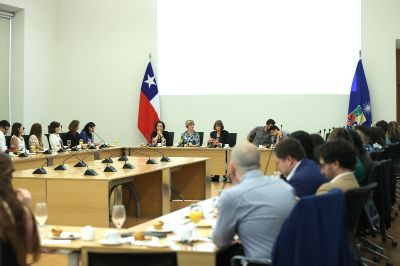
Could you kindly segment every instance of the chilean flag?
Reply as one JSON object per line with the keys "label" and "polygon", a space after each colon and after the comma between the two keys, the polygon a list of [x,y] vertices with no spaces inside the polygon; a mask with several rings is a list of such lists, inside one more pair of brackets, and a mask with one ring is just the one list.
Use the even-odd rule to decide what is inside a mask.
{"label": "chilean flag", "polygon": [[154,73],[152,67],[151,62],[149,62],[146,69],[141,88],[140,101],[139,107],[138,126],[139,129],[145,138],[150,142],[151,133],[154,129],[154,125],[160,118],[160,109],[158,88],[156,82]]}

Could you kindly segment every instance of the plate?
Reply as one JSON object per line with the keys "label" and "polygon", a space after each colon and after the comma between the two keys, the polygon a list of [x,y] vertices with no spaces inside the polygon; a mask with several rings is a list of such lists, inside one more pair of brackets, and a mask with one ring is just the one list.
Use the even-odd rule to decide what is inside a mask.
{"label": "plate", "polygon": [[80,233],[76,232],[63,232],[59,235],[61,236],[54,236],[51,234],[48,235],[49,240],[50,239],[61,240],[72,240],[80,238]]}
{"label": "plate", "polygon": [[211,228],[212,226],[212,225],[209,221],[205,220],[202,220],[196,224],[195,225],[196,227],[201,228]]}
{"label": "plate", "polygon": [[114,246],[121,245],[125,242],[119,241],[121,240],[114,241],[110,241],[106,239],[101,239],[100,241],[99,239],[99,243],[103,245],[110,246]]}

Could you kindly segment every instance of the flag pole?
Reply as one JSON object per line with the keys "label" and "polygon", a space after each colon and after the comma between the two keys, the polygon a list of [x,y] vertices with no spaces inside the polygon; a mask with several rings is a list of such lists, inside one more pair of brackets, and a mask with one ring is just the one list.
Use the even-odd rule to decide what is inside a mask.
{"label": "flag pole", "polygon": [[149,61],[151,61],[151,53],[149,53]]}

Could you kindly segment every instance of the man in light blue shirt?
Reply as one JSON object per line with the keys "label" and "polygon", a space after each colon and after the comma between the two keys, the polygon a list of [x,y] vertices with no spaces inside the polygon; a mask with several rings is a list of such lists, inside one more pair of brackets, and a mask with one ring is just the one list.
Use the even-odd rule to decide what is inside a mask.
{"label": "man in light blue shirt", "polygon": [[268,262],[271,258],[271,254],[274,243],[280,231],[282,225],[290,213],[295,203],[295,194],[293,188],[284,181],[277,177],[268,176],[263,176],[259,169],[260,165],[260,157],[258,149],[253,145],[249,143],[244,143],[234,147],[231,154],[231,159],[229,167],[231,180],[238,185],[222,192],[218,202],[218,217],[217,222],[213,230],[213,240],[216,245],[220,246],[229,245],[233,240],[234,235],[237,234],[244,249],[245,256],[259,262]]}

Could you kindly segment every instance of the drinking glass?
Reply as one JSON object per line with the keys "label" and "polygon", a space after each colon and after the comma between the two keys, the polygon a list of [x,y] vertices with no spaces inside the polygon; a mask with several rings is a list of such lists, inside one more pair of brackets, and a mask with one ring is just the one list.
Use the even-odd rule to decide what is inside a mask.
{"label": "drinking glass", "polygon": [[119,140],[120,139],[116,138],[114,140],[114,144],[117,148],[119,145]]}
{"label": "drinking glass", "polygon": [[126,214],[124,205],[114,205],[112,212],[112,220],[114,224],[118,229],[118,233],[120,233],[120,230],[125,221],[126,217]]}
{"label": "drinking glass", "polygon": [[[196,224],[201,220],[203,219],[203,211],[202,207],[198,204],[192,204],[190,208],[189,217],[192,222]],[[193,236],[197,236],[197,233],[195,228],[193,231]]]}
{"label": "drinking glass", "polygon": [[48,216],[47,203],[45,202],[37,202],[35,208],[35,216],[36,220],[39,225],[40,229],[39,230],[40,236],[43,237],[43,228],[47,220]]}
{"label": "drinking glass", "polygon": [[67,140],[67,145],[70,149],[71,144],[71,140]]}
{"label": "drinking glass", "polygon": [[79,141],[79,145],[82,146],[83,144],[83,139],[80,139]]}

